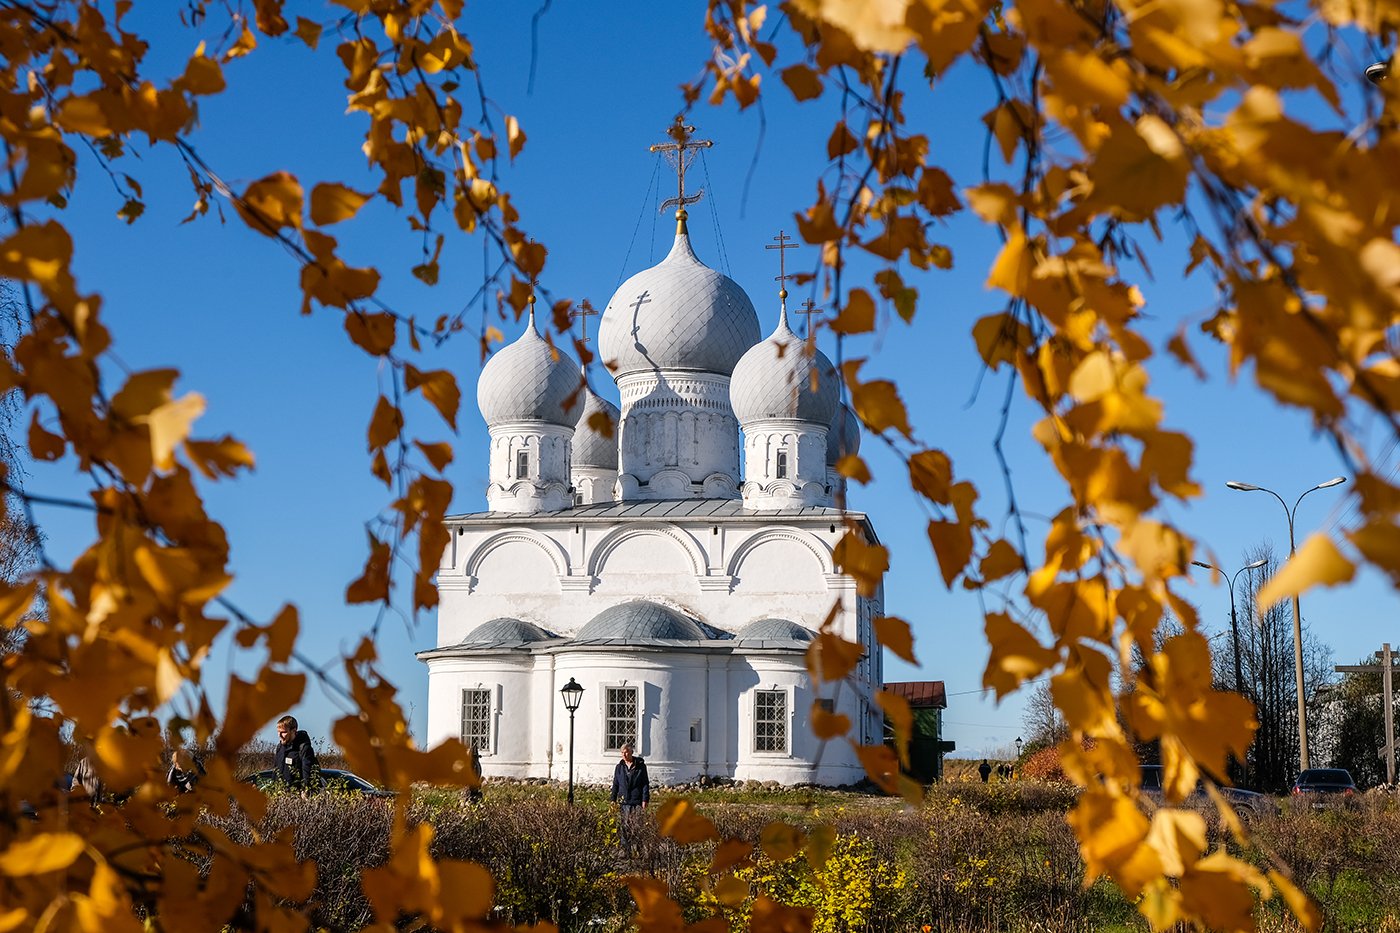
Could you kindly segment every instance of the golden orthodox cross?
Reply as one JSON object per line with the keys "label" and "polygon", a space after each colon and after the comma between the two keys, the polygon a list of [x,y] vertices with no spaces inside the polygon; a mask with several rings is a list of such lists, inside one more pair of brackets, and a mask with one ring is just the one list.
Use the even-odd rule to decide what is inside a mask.
{"label": "golden orthodox cross", "polygon": [[695,127],[686,123],[679,114],[666,132],[673,142],[652,145],[649,151],[662,153],[678,174],[678,192],[677,197],[665,200],[660,209],[663,213],[668,207],[675,205],[683,212],[686,205],[699,201],[703,194],[703,188],[698,189],[694,195],[686,196],[684,180],[687,168],[692,161],[697,150],[713,147],[713,142],[709,140],[693,140],[692,135],[695,131]]}
{"label": "golden orthodox cross", "polygon": [[797,244],[790,242],[792,238],[786,235],[781,229],[779,234],[773,238],[777,243],[773,245],[766,245],[764,249],[777,250],[780,267],[780,274],[774,278],[780,283],[779,297],[784,301],[783,307],[785,311],[785,300],[788,294],[785,285],[786,280],[791,277],[785,273],[785,250],[797,248]]}

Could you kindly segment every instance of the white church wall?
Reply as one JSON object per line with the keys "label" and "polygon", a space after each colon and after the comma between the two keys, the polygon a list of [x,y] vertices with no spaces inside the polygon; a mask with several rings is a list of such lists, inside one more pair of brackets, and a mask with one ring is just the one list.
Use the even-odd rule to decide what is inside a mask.
{"label": "white church wall", "polygon": [[484,689],[490,693],[490,729],[487,747],[481,751],[483,774],[489,776],[525,777],[530,770],[530,762],[535,752],[531,739],[533,730],[531,715],[535,661],[527,654],[510,655],[497,653],[468,658],[439,658],[429,662],[428,722],[426,739],[429,746],[450,738],[462,739],[463,689]]}
{"label": "white church wall", "polygon": [[[737,780],[775,781],[787,784],[807,782],[838,785],[859,782],[863,772],[848,744],[838,741],[828,742],[815,768],[819,742],[812,733],[810,722],[811,705],[815,698],[802,654],[736,656],[730,670],[728,693],[737,697],[735,730],[731,739],[736,763],[731,775]],[[780,692],[786,700],[786,747],[782,750],[762,749],[758,743],[757,714],[759,692]],[[858,722],[859,699],[852,690],[842,690],[835,708]]]}

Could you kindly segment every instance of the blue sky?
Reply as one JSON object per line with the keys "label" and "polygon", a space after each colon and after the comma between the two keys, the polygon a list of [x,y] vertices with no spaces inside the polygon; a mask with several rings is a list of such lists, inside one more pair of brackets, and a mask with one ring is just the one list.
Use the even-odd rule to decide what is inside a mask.
{"label": "blue sky", "polygon": [[[339,311],[299,315],[298,266],[276,243],[252,232],[224,204],[225,225],[213,215],[181,226],[194,198],[179,160],[136,143],[120,168],[144,186],[147,213],[131,226],[115,216],[123,201],[89,157],[65,220],[74,235],[80,286],[100,292],[116,344],[110,374],[174,365],[182,371],[179,390],[201,392],[209,402],[198,435],[236,434],[255,451],[259,468],[248,478],[204,487],[211,512],[229,529],[236,579],[228,595],[254,617],[268,618],[286,601],[301,607],[306,653],[329,661],[375,622],[375,610],[343,605],[344,588],[364,564],[366,523],[387,500],[368,472],[364,427],[386,374],[345,338]],[[554,1],[531,42],[532,3],[483,5],[466,19],[500,128],[505,112],[519,116],[529,143],[501,180],[523,215],[524,227],[551,249],[542,285],[555,297],[589,298],[600,309],[624,278],[665,256],[674,223],[655,209],[674,179],[649,151],[680,107],[679,84],[694,77],[707,53],[699,5]],[[1166,403],[1168,426],[1194,436],[1200,499],[1163,510],[1229,570],[1244,564],[1243,550],[1263,542],[1286,554],[1287,522],[1272,497],[1228,491],[1227,479],[1273,487],[1287,499],[1347,469],[1304,414],[1282,410],[1253,388],[1249,372],[1227,378],[1224,352],[1197,330],[1212,309],[1212,287],[1203,277],[1183,278],[1182,235],[1168,226],[1162,244],[1148,248],[1156,280],[1138,279],[1147,298],[1145,331],[1159,348],[1181,327],[1210,376],[1203,384],[1164,354],[1152,362],[1153,389]],[[920,442],[948,451],[959,475],[979,484],[982,512],[996,527],[1006,514],[1004,484],[992,448],[1006,387],[1003,375],[981,373],[969,332],[977,319],[1000,309],[1000,299],[981,285],[999,246],[995,231],[961,216],[930,236],[954,250],[952,271],[907,274],[921,296],[912,326],[884,313],[876,336],[846,342],[845,356],[874,356],[863,372],[898,380]],[[833,93],[799,108],[773,74],[762,109],[697,108],[691,119],[714,144],[692,176],[708,193],[690,213],[696,253],[747,289],[768,332],[776,318],[776,259],[762,247],[812,200],[839,102]],[[326,35],[317,54],[292,38],[265,40],[255,54],[226,66],[231,91],[203,101],[194,147],[236,189],[279,169],[297,174],[307,191],[320,180],[372,188],[359,147],[364,123],[344,114],[343,77]],[[920,670],[889,658],[888,679],[943,679],[950,694],[946,731],[964,755],[995,754],[1021,733],[1021,701],[991,702],[979,689],[987,650],[976,596],[945,589],[926,540],[924,507],[908,490],[902,468],[877,438],[863,442],[877,481],[851,492],[851,505],[867,512],[893,554],[886,609],[913,624]],[[482,282],[482,241],[447,231],[440,284],[431,289],[410,276],[423,242],[392,209],[376,204],[334,230],[348,262],[378,267],[387,304],[427,321],[464,309]],[[465,393],[456,437],[425,407],[409,412],[420,438],[455,442],[453,512],[484,508],[486,431],[473,402],[479,363],[475,336],[484,320],[499,325],[492,305],[470,308],[467,332],[424,354],[423,367],[454,371]],[[980,117],[995,102],[985,77],[967,68],[949,74],[935,95],[911,93],[910,125],[931,137],[933,156],[963,188],[981,182],[985,143]],[[1304,619],[1343,664],[1400,638],[1394,594],[1378,575],[1364,571],[1350,587],[1305,594]],[[1027,431],[1036,417],[1017,390],[1006,435],[1012,480],[1034,547],[1065,502],[1061,484]],[[426,675],[412,653],[436,645],[435,617],[385,619],[379,647],[415,728],[425,724]],[[153,62],[174,73],[205,35],[175,27],[173,9],[143,4],[130,23],[154,40]],[[53,560],[68,562],[91,540],[91,516],[49,508],[40,512]],[[1299,512],[1300,540],[1313,529],[1346,527],[1347,486],[1310,495]],[[72,462],[33,466],[28,486],[36,493],[72,497],[86,490]],[[1228,595],[1203,572],[1191,593],[1212,631],[1228,625]],[[297,713],[314,735],[326,735],[339,705],[312,685]],[[1388,470],[1396,460],[1381,425],[1367,443]],[[790,252],[789,265],[815,269],[815,249]],[[330,22],[334,8],[309,3],[295,12]],[[469,119],[478,112],[474,89],[461,97]],[[227,645],[212,670],[235,663]],[[605,376],[594,383],[615,401],[617,394]],[[856,263],[847,284],[871,271]]]}

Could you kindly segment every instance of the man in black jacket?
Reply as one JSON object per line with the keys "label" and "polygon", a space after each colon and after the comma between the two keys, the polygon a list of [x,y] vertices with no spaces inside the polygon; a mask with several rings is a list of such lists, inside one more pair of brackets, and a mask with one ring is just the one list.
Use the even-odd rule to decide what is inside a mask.
{"label": "man in black jacket", "polygon": [[289,715],[278,720],[277,730],[280,741],[276,749],[274,769],[279,780],[287,785],[304,791],[315,786],[320,776],[316,757],[308,732],[299,730],[297,720]]}
{"label": "man in black jacket", "polygon": [[633,848],[634,822],[637,810],[646,808],[650,799],[649,778],[644,760],[639,756],[634,756],[630,742],[620,749],[621,757],[615,768],[610,800],[620,805],[619,841],[624,852],[630,856]]}

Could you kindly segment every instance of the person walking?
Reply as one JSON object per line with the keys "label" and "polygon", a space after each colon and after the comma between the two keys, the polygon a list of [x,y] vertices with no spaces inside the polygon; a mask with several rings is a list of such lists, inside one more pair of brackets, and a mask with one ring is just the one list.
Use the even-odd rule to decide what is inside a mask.
{"label": "person walking", "polygon": [[320,775],[316,755],[307,731],[299,730],[297,720],[288,714],[277,721],[279,743],[275,751],[274,769],[278,780],[287,786],[299,789],[304,793],[316,785]]}
{"label": "person walking", "polygon": [[615,767],[610,800],[620,805],[619,822],[619,843],[624,852],[631,857],[635,843],[635,822],[638,810],[647,808],[650,798],[649,778],[645,762],[640,756],[634,755],[632,746],[629,742],[620,748],[621,758]]}
{"label": "person walking", "polygon": [[980,775],[982,783],[988,783],[992,768],[987,759],[983,759],[977,770]]}

